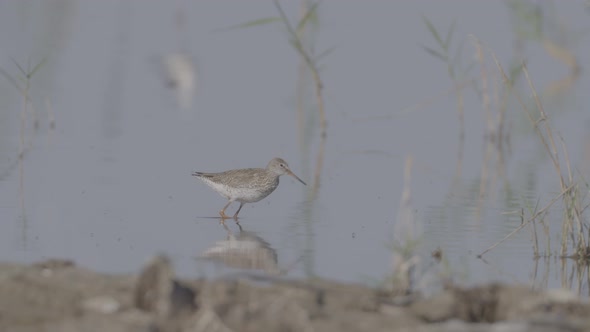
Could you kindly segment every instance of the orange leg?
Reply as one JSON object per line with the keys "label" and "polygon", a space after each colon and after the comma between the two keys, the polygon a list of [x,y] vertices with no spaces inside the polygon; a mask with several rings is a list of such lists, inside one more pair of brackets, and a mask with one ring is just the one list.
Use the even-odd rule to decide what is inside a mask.
{"label": "orange leg", "polygon": [[229,219],[229,215],[228,217],[225,213],[225,211],[229,206],[232,202],[233,201],[229,201],[222,209],[219,213],[222,219],[222,221],[225,219]]}
{"label": "orange leg", "polygon": [[240,213],[241,208],[243,207],[244,203],[240,203],[240,205],[238,209],[234,215],[233,218],[237,223],[239,223],[238,220],[238,216],[237,218],[239,211]]}

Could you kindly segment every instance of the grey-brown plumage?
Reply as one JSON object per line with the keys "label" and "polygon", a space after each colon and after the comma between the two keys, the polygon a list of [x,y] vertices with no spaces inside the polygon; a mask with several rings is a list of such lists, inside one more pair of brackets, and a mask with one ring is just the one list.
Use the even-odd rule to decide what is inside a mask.
{"label": "grey-brown plumage", "polygon": [[232,202],[236,201],[240,202],[240,206],[233,217],[237,222],[237,216],[244,204],[249,203],[258,202],[272,193],[277,187],[279,183],[279,177],[286,174],[292,176],[305,185],[305,183],[291,171],[287,163],[282,158],[274,158],[268,164],[266,168],[252,168],[231,170],[218,173],[212,173],[194,172],[192,175],[197,177],[210,187],[220,194],[228,199],[228,202],[219,213],[223,219],[229,218],[225,214],[225,210]]}

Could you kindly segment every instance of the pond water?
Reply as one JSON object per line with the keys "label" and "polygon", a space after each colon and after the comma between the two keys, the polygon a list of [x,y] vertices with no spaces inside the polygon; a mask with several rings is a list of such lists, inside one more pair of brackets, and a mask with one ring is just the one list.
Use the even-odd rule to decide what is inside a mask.
{"label": "pond water", "polygon": [[[153,255],[162,252],[172,257],[176,270],[183,276],[222,276],[243,270],[201,258],[208,250],[238,246],[259,249],[267,262],[253,262],[295,278],[320,276],[343,281],[377,284],[391,275],[401,220],[408,220],[417,229],[415,250],[427,272],[432,250],[442,249],[445,272],[464,285],[503,280],[543,287],[570,287],[587,294],[587,275],[570,261],[534,259],[531,228],[525,227],[478,260],[477,255],[521,226],[520,211],[544,206],[561,191],[553,164],[515,97],[507,99],[501,150],[490,142],[488,115],[497,120],[502,96],[500,75],[490,56],[492,50],[506,69],[523,56],[556,136],[563,137],[576,176],[589,178],[590,83],[584,71],[566,86],[570,68],[548,51],[549,47],[533,37],[518,39],[517,31],[530,26],[503,2],[428,1],[388,2],[329,1],[320,3],[307,43],[313,43],[316,53],[332,50],[319,60],[327,124],[326,141],[322,144],[312,78],[308,74],[300,81],[300,57],[290,44],[287,29],[279,22],[240,28],[240,24],[279,15],[272,1],[15,1],[0,2],[0,66],[4,73],[0,82],[0,260],[30,262],[55,257],[72,259],[78,264],[109,273],[134,272]],[[264,167],[272,157],[283,157],[308,186],[284,176],[277,190],[261,202],[245,205],[240,214],[241,229],[230,219],[222,226],[217,217],[226,200],[190,175],[194,171],[213,172],[236,168]],[[539,5],[545,16],[545,37],[569,48],[585,70],[590,57],[587,39],[589,13],[582,1],[543,3],[521,1],[513,4]],[[455,21],[450,52],[462,49],[456,72],[475,64],[461,79],[464,111],[464,140],[458,113],[458,98],[446,64],[424,50],[424,46],[439,50],[422,17],[428,18],[444,38]],[[45,57],[47,61],[32,75],[29,92],[33,110],[28,113],[24,132],[21,128],[23,97],[6,76],[19,76],[18,65],[29,70]],[[165,78],[165,59],[187,60],[197,77],[185,71],[175,87]],[[551,251],[557,250],[563,210],[556,204],[544,218],[550,229]],[[301,15],[301,2],[283,1],[283,10],[294,23]],[[535,105],[523,76],[515,88],[529,106]],[[479,65],[472,35],[484,45],[486,72]],[[322,162],[317,191],[315,176],[318,157]],[[410,180],[406,185],[404,170],[411,157]],[[22,165],[17,159],[24,138]],[[488,77],[488,90],[482,88],[482,77]],[[233,215],[237,202],[227,210]],[[490,112],[484,105],[490,96]]]}

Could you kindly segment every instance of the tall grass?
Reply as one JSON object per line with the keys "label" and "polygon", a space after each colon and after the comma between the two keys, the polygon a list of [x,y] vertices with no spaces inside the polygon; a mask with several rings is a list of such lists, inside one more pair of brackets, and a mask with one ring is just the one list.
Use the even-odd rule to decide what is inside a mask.
{"label": "tall grass", "polygon": [[314,84],[315,90],[316,107],[319,119],[320,141],[316,161],[316,165],[314,173],[314,179],[312,189],[312,198],[316,195],[320,185],[320,179],[323,166],[325,143],[327,135],[326,130],[327,126],[324,102],[323,93],[323,83],[320,74],[318,62],[322,54],[315,56],[310,48],[306,47],[301,38],[302,34],[311,18],[315,17],[319,2],[312,3],[303,14],[296,27],[291,24],[278,0],[275,0],[274,3],[280,16],[281,20],[286,28],[289,38],[290,43],[300,56],[303,62],[311,74]]}
{"label": "tall grass", "polygon": [[[498,164],[495,168],[504,178],[503,143],[508,142],[510,133],[506,128],[508,101],[514,98],[525,115],[552,164],[555,178],[559,184],[559,194],[554,197],[543,207],[529,203],[518,212],[522,221],[521,225],[505,237],[482,252],[477,256],[481,257],[517,232],[529,226],[532,232],[533,252],[535,257],[545,257],[554,256],[576,258],[590,258],[590,250],[588,246],[590,231],[583,214],[588,206],[587,198],[588,183],[573,171],[566,142],[555,131],[545,110],[527,67],[520,56],[514,58],[509,70],[505,70],[493,52],[487,51],[477,38],[471,37],[479,67],[478,92],[482,102],[486,126],[486,149],[482,166],[480,185],[480,198],[488,191],[487,184],[490,179],[488,163],[495,150]],[[580,66],[575,56],[570,50],[571,43],[576,41],[576,34],[567,30],[567,24],[556,15],[551,4],[521,0],[511,0],[505,3],[513,18],[517,49],[521,51],[527,41],[540,44],[547,54],[567,66],[570,70],[566,79],[554,81],[547,92],[554,92],[556,88],[565,89],[575,81],[580,72]],[[455,47],[453,41],[456,25],[454,21],[445,32],[438,29],[425,16],[423,20],[435,43],[434,47],[423,46],[424,51],[445,63],[450,78],[454,86],[458,87],[469,73],[473,63],[462,64],[460,58],[462,43]],[[557,201],[564,207],[561,219],[559,245],[552,247],[548,223],[544,220],[547,214]],[[457,88],[456,93],[458,114],[462,137],[464,129],[463,89]],[[520,80],[524,80],[532,97],[526,102],[514,85]],[[489,68],[485,61],[489,54],[493,60],[494,66]]]}
{"label": "tall grass", "polygon": [[463,167],[464,143],[465,138],[464,109],[464,91],[466,87],[475,86],[474,80],[468,76],[475,63],[472,61],[466,64],[463,64],[462,56],[464,48],[464,42],[462,41],[457,44],[453,39],[455,34],[456,26],[456,21],[453,21],[446,32],[439,31],[429,19],[423,16],[423,21],[435,42],[437,46],[433,47],[423,45],[422,47],[428,54],[441,61],[446,65],[448,74],[453,85],[449,92],[454,92],[457,105],[457,112],[459,124],[459,131],[457,157],[453,186],[456,186],[461,176]]}
{"label": "tall grass", "polygon": [[[25,149],[25,136],[27,120],[27,114],[29,113],[31,104],[30,95],[31,81],[33,77],[42,67],[46,61],[46,57],[33,66],[29,64],[25,70],[18,62],[13,61],[16,67],[19,71],[19,75],[17,76],[10,75],[6,70],[0,68],[0,74],[16,88],[22,98],[22,106],[20,114],[20,123],[19,146],[19,153],[18,157],[20,161],[24,157]],[[33,114],[33,118],[36,127],[38,126],[36,120],[34,112]]]}
{"label": "tall grass", "polygon": [[464,86],[463,81],[475,63],[472,62],[463,67],[461,66],[462,62],[461,58],[463,49],[463,42],[454,47],[453,38],[456,27],[456,21],[453,21],[449,27],[443,40],[442,34],[427,17],[423,17],[423,21],[436,43],[436,48],[426,46],[422,46],[424,50],[435,58],[444,62],[447,67],[448,74],[452,81],[455,88],[457,103],[457,109],[460,127],[460,139],[463,140],[465,131],[464,124],[464,99],[463,90]]}
{"label": "tall grass", "polygon": [[305,42],[310,23],[317,22],[317,13],[320,3],[319,1],[314,1],[303,0],[301,8],[301,16],[295,24],[291,23],[283,8],[278,0],[274,0],[274,4],[278,13],[279,17],[269,17],[256,19],[251,21],[235,25],[223,30],[250,28],[270,24],[280,23],[285,27],[287,34],[287,40],[300,57],[301,61],[299,68],[299,81],[297,94],[298,124],[300,132],[300,142],[303,146],[303,138],[306,133],[304,129],[305,125],[305,108],[303,105],[304,96],[303,91],[303,84],[306,71],[310,73],[314,87],[315,108],[319,119],[319,127],[320,139],[314,172],[314,179],[312,183],[310,194],[312,199],[315,197],[320,186],[320,179],[323,167],[325,148],[325,143],[327,135],[327,124],[324,97],[323,94],[324,85],[321,77],[319,61],[331,52],[334,49],[328,49],[318,54],[314,53],[314,46]]}
{"label": "tall grass", "polygon": [[[29,62],[25,70],[18,62],[14,61],[14,63],[19,72],[18,76],[11,75],[5,70],[0,67],[0,74],[14,86],[22,97],[22,105],[20,113],[20,123],[18,159],[19,181],[19,199],[21,210],[22,226],[23,224],[22,237],[23,245],[26,245],[27,221],[25,210],[24,181],[24,161],[25,153],[31,145],[26,145],[27,114],[33,109],[30,96],[31,82],[33,77],[43,66],[48,58],[44,58],[32,67]],[[38,127],[35,113],[33,112],[33,119],[36,128]]]}
{"label": "tall grass", "polygon": [[[533,250],[535,257],[556,255],[563,258],[588,258],[590,253],[588,249],[588,238],[590,234],[584,234],[588,227],[585,223],[582,214],[588,205],[584,203],[585,199],[584,190],[587,190],[587,185],[573,174],[567,146],[562,137],[555,133],[550,120],[544,109],[525,62],[521,64],[521,70],[527,83],[534,102],[534,110],[529,106],[514,87],[514,83],[493,52],[491,54],[504,85],[509,93],[515,98],[528,119],[539,141],[542,145],[553,166],[555,177],[558,181],[560,188],[560,193],[554,197],[543,207],[528,207],[529,217],[525,217],[524,208],[521,214],[522,224],[502,239],[482,252],[477,256],[481,257],[514,234],[527,226],[531,226],[533,231]],[[551,249],[548,227],[545,223],[544,217],[550,208],[558,201],[562,203],[564,210],[561,220],[561,228],[559,249],[554,254]],[[540,252],[538,234],[539,230],[543,232],[546,243],[546,252]],[[543,227],[540,230],[536,228],[539,221]]]}

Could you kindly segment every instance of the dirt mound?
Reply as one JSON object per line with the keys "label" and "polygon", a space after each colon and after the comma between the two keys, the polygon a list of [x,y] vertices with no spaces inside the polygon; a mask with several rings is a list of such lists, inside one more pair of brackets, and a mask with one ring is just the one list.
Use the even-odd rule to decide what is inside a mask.
{"label": "dirt mound", "polygon": [[590,331],[590,306],[567,291],[537,292],[523,287],[494,284],[468,289],[450,288],[431,298],[415,296],[396,297],[386,292],[357,285],[343,284],[324,280],[308,281],[286,281],[272,276],[226,280],[176,280],[168,259],[156,256],[137,276],[113,276],[101,274],[76,266],[70,262],[54,260],[32,265],[0,263],[0,331],[102,331],[120,332],[139,331],[193,331],[447,331]]}

